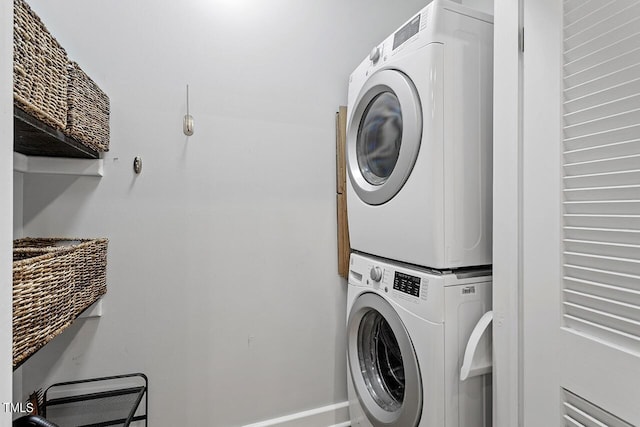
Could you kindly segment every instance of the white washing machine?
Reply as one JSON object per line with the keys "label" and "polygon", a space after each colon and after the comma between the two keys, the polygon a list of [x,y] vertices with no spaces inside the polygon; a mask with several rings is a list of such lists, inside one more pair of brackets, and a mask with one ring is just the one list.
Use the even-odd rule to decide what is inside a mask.
{"label": "white washing machine", "polygon": [[347,149],[348,190],[348,218],[351,246],[355,250],[409,263],[440,269],[491,264],[492,178],[492,108],[493,30],[492,17],[448,0],[435,0],[375,48],[350,76],[348,98]]}
{"label": "white washing machine", "polygon": [[350,262],[347,310],[348,323],[347,327],[348,387],[351,427],[491,427],[491,374],[491,342],[487,319],[491,305],[491,270],[473,269],[455,274],[436,271],[394,263],[378,258],[352,253]]}

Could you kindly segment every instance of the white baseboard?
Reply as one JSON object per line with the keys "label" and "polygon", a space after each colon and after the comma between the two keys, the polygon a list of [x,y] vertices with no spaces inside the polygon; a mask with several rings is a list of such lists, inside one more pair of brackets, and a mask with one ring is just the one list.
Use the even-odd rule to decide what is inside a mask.
{"label": "white baseboard", "polygon": [[293,414],[243,426],[244,427],[350,427],[348,407],[348,402],[343,402]]}

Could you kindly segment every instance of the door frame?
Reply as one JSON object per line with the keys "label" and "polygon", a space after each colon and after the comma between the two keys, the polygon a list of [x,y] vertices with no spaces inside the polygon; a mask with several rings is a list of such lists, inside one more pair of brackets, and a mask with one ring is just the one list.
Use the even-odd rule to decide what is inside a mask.
{"label": "door frame", "polygon": [[494,0],[494,132],[493,163],[494,167],[493,190],[493,336],[493,427],[511,427],[522,426],[522,318],[521,314],[522,298],[522,176],[522,56],[523,0]]}
{"label": "door frame", "polygon": [[[2,87],[0,105],[0,128],[2,132],[0,136],[0,196],[3,202],[0,206],[0,239],[3,243],[0,248],[0,294],[0,367],[0,402],[5,403],[12,402],[12,381],[13,375],[12,368],[12,267],[11,242],[13,238],[13,101],[12,83],[13,79],[13,3],[8,1],[0,3],[0,83]],[[0,426],[10,426],[12,416],[11,411],[3,410],[0,414]],[[18,401],[20,396],[15,396]]]}
{"label": "door frame", "polygon": [[522,188],[521,272],[522,288],[521,318],[522,324],[521,364],[522,376],[522,420],[525,427],[532,426],[555,425],[561,420],[560,365],[557,351],[560,347],[561,301],[558,284],[562,274],[562,151],[562,136],[563,2],[556,0],[524,0],[523,5],[523,24],[526,32],[533,35],[525,38],[522,81],[522,161],[521,166]]}

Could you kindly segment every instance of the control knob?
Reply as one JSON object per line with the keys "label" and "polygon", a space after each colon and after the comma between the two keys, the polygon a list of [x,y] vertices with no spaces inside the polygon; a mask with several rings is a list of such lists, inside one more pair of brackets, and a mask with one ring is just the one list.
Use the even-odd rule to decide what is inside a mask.
{"label": "control knob", "polygon": [[370,278],[375,282],[380,282],[382,278],[383,274],[383,272],[381,268],[377,266],[375,266],[371,268],[370,273]]}
{"label": "control knob", "polygon": [[376,64],[380,58],[381,55],[381,51],[379,47],[374,47],[370,53],[369,58],[372,62],[374,64]]}

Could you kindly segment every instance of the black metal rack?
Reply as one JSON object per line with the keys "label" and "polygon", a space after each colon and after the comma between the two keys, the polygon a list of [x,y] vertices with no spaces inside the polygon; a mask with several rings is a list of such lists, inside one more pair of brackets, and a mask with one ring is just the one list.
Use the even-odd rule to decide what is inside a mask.
{"label": "black metal rack", "polygon": [[61,131],[50,126],[14,106],[14,151],[23,154],[33,156],[63,157],[74,158],[97,159],[101,156],[99,153],[66,135]]}
{"label": "black metal rack", "polygon": [[[52,385],[44,392],[43,413],[44,417],[50,421],[65,427],[96,427],[119,426],[126,427],[132,424],[147,426],[148,406],[148,378],[142,373],[129,374],[58,383]],[[53,393],[61,396],[53,398],[48,397]],[[140,405],[144,401],[144,406]]]}

